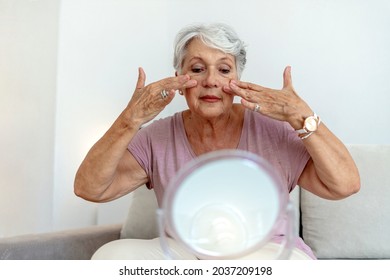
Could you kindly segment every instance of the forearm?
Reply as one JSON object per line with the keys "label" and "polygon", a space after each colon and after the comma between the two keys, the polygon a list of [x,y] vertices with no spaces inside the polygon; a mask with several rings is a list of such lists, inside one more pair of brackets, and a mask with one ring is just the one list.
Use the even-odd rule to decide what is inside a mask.
{"label": "forearm", "polygon": [[360,187],[360,179],[358,170],[349,152],[343,143],[327,128],[325,124],[321,123],[317,131],[304,140],[302,140],[310,155],[312,160],[305,169],[298,183],[306,189],[322,197],[330,199],[340,199],[348,196],[358,191]]}
{"label": "forearm", "polygon": [[94,145],[87,154],[80,166],[76,174],[74,186],[74,190],[77,195],[89,200],[97,200],[106,190],[119,175],[118,172],[118,167],[122,158],[127,151],[128,144],[137,132],[139,129],[140,125],[131,121],[126,115],[126,111],[124,111],[117,119],[109,129]]}

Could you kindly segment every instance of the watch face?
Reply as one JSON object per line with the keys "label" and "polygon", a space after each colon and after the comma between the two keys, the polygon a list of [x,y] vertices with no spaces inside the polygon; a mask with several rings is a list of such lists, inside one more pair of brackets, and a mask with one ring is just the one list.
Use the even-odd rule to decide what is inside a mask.
{"label": "watch face", "polygon": [[318,126],[318,123],[315,117],[313,116],[311,116],[305,119],[305,123],[304,127],[307,131],[312,132],[316,131]]}

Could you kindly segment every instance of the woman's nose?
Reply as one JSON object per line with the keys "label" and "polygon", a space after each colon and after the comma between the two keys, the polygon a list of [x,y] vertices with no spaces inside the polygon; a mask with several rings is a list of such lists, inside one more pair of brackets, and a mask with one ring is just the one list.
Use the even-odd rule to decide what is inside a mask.
{"label": "woman's nose", "polygon": [[218,73],[216,70],[212,69],[208,69],[204,78],[203,82],[203,86],[206,87],[218,87],[219,85],[219,80]]}

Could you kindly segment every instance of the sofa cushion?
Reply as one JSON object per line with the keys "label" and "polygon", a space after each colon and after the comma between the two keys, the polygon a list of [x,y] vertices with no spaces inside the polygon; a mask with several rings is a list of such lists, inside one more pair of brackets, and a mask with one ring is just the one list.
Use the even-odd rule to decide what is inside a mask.
{"label": "sofa cushion", "polygon": [[358,167],[361,179],[361,188],[359,192],[344,200],[333,201],[322,199],[302,189],[301,194],[302,235],[305,242],[311,247],[318,258],[351,258],[355,259],[364,258],[390,258],[390,145],[349,145],[348,148]]}
{"label": "sofa cushion", "polygon": [[23,235],[4,238],[0,238],[0,260],[86,260],[90,259],[97,249],[103,245],[119,238],[119,234],[121,225],[108,225],[106,226],[95,226],[84,228],[61,231]]}
{"label": "sofa cushion", "polygon": [[127,238],[144,239],[152,239],[159,236],[158,229],[156,214],[157,207],[157,202],[156,197],[154,191],[150,190],[145,186],[141,186],[132,193],[132,199],[130,205],[128,214],[121,230],[120,238],[123,239]]}

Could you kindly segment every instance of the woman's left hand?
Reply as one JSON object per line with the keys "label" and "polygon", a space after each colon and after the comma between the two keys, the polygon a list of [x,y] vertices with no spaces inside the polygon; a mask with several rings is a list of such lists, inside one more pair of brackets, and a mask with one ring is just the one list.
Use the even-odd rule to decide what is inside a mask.
{"label": "woman's left hand", "polygon": [[303,120],[308,116],[313,114],[313,112],[307,104],[301,99],[293,88],[291,74],[291,67],[287,66],[284,71],[283,76],[283,88],[279,90],[267,88],[256,84],[233,80],[230,81],[229,86],[224,86],[224,91],[241,97],[242,98],[241,102],[244,107],[258,112],[269,117],[279,120],[289,122],[291,126],[297,129],[302,128]]}
{"label": "woman's left hand", "polygon": [[[307,190],[323,198],[330,199],[340,199],[348,196],[358,191],[360,187],[360,180],[358,171],[353,160],[344,144],[322,123],[319,129],[316,131],[315,136],[311,136],[308,140],[303,142],[307,149],[311,157],[299,179],[298,184]],[[293,88],[291,76],[291,67],[285,67],[283,75],[283,89],[277,90],[263,87],[255,84],[232,80],[228,85],[223,88],[226,93],[232,94],[242,97],[241,103],[245,107],[272,118],[283,121],[287,121],[295,129],[301,129],[305,118],[313,114],[311,109],[298,95]]]}

